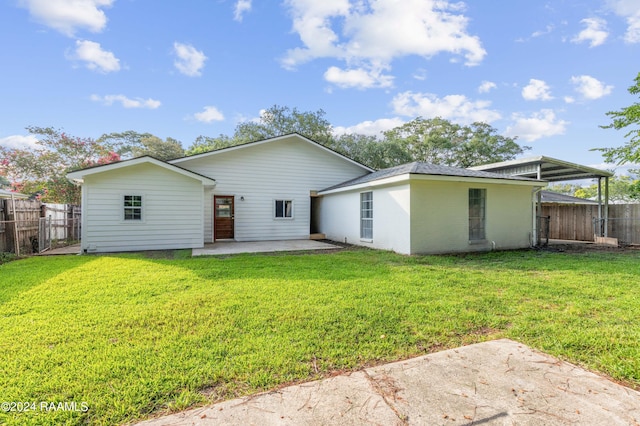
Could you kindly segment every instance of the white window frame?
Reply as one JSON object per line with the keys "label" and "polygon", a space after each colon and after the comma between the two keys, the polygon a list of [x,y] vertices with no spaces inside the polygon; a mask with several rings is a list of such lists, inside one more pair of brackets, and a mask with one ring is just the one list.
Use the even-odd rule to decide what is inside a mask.
{"label": "white window frame", "polygon": [[[474,243],[486,241],[486,214],[487,194],[487,190],[483,188],[469,188],[468,194],[469,212],[469,226],[468,230],[470,243]],[[479,216],[472,216],[472,200],[480,200],[480,207]],[[479,197],[475,196],[472,196],[472,191],[479,191]],[[479,220],[480,222],[480,227],[477,227],[471,224]]]}
{"label": "white window frame", "polygon": [[[145,200],[146,197],[142,194],[136,193],[127,193],[125,194],[121,194],[120,198],[121,202],[120,209],[121,207],[122,221],[125,223],[139,223],[144,222],[145,216],[144,206],[146,201]],[[140,197],[140,206],[126,206],[126,197]],[[140,218],[127,218],[125,213],[127,209],[138,209],[140,213]]]}
{"label": "white window frame", "polygon": [[[273,200],[272,207],[273,205],[273,216],[274,220],[293,220],[295,216],[294,205],[294,200],[285,198],[278,198]],[[283,216],[278,216],[278,202],[284,203],[282,205],[283,208],[282,212]],[[291,208],[287,209],[287,204],[288,202]],[[288,209],[289,216],[286,216]]]}
{"label": "white window frame", "polygon": [[[360,192],[360,240],[366,242],[373,242],[373,191]],[[365,228],[365,223],[369,224]],[[368,202],[368,205],[364,204]]]}

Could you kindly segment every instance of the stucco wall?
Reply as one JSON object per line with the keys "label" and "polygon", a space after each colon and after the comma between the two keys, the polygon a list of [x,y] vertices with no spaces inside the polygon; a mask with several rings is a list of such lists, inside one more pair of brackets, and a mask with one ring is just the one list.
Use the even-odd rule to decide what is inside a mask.
{"label": "stucco wall", "polygon": [[[406,254],[410,254],[410,221],[409,217],[410,193],[409,185],[394,185],[396,186],[377,187],[328,195],[321,197],[320,210],[320,231],[325,233],[328,239],[354,244],[374,248],[391,250]],[[360,193],[373,191],[373,237],[372,241],[360,239]]]}
{"label": "stucco wall", "polygon": [[[193,248],[203,246],[203,223],[202,214],[204,194],[203,187],[201,182],[152,164],[142,164],[134,167],[128,167],[87,176],[83,186],[83,228],[82,249],[95,252],[135,251],[139,250]],[[123,199],[124,195],[142,195],[142,220],[123,220]]]}
{"label": "stucco wall", "polygon": [[[480,179],[474,182],[460,182],[453,180],[426,180],[413,178],[394,184],[326,194],[322,196],[320,207],[320,229],[330,239],[374,248],[391,250],[405,254],[421,254],[480,251],[484,250],[524,248],[529,247],[532,227],[532,186],[528,185],[488,183]],[[486,240],[469,242],[469,188],[486,189]],[[373,191],[373,241],[360,240],[360,192]]]}
{"label": "stucco wall", "polygon": [[[530,246],[530,235],[532,228],[532,194],[531,186],[485,183],[480,180],[475,182],[413,181],[411,187],[411,224],[412,230],[411,253],[433,253],[478,251],[482,250],[524,248]],[[486,239],[481,242],[469,242],[468,203],[468,193],[470,188],[486,189]]]}

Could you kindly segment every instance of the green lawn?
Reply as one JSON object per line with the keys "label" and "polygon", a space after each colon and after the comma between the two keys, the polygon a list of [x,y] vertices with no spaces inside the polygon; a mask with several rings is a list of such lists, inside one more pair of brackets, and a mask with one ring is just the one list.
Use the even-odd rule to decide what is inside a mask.
{"label": "green lawn", "polygon": [[[178,251],[173,259],[149,258],[142,255],[37,257],[0,265],[0,401],[37,402],[36,411],[0,413],[0,423],[17,424],[117,424],[292,383],[320,378],[337,370],[347,370],[500,337],[510,338],[620,380],[631,386],[640,387],[640,252],[575,254],[523,251],[457,256],[408,257],[380,251],[356,250],[322,254],[244,255],[222,258],[190,258]],[[77,411],[41,410],[39,402],[75,402]]]}

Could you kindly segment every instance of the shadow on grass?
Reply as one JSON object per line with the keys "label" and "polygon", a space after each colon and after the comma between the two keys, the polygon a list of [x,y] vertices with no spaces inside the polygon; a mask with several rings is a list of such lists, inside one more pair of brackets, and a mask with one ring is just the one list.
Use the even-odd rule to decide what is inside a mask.
{"label": "shadow on grass", "polygon": [[94,258],[83,256],[71,255],[68,256],[31,257],[10,262],[0,266],[0,305],[4,304],[23,293],[59,275],[79,266],[84,265],[95,260]]}

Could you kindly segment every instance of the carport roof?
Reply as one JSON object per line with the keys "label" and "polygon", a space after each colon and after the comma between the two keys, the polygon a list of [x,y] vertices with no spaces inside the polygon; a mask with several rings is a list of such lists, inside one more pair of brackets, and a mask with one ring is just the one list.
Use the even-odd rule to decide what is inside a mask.
{"label": "carport roof", "polygon": [[471,167],[472,170],[484,171],[513,176],[532,178],[534,179],[538,178],[538,171],[540,171],[540,179],[552,182],[561,181],[610,177],[614,175],[611,172],[543,156],[537,156],[520,159]]}
{"label": "carport roof", "polygon": [[406,175],[428,175],[445,176],[465,178],[473,178],[496,179],[514,181],[525,181],[529,182],[538,180],[515,176],[511,176],[504,174],[499,174],[486,171],[480,171],[449,166],[437,165],[421,162],[413,162],[377,171],[339,184],[322,190],[321,192],[335,190],[341,188],[350,187],[397,176]]}

